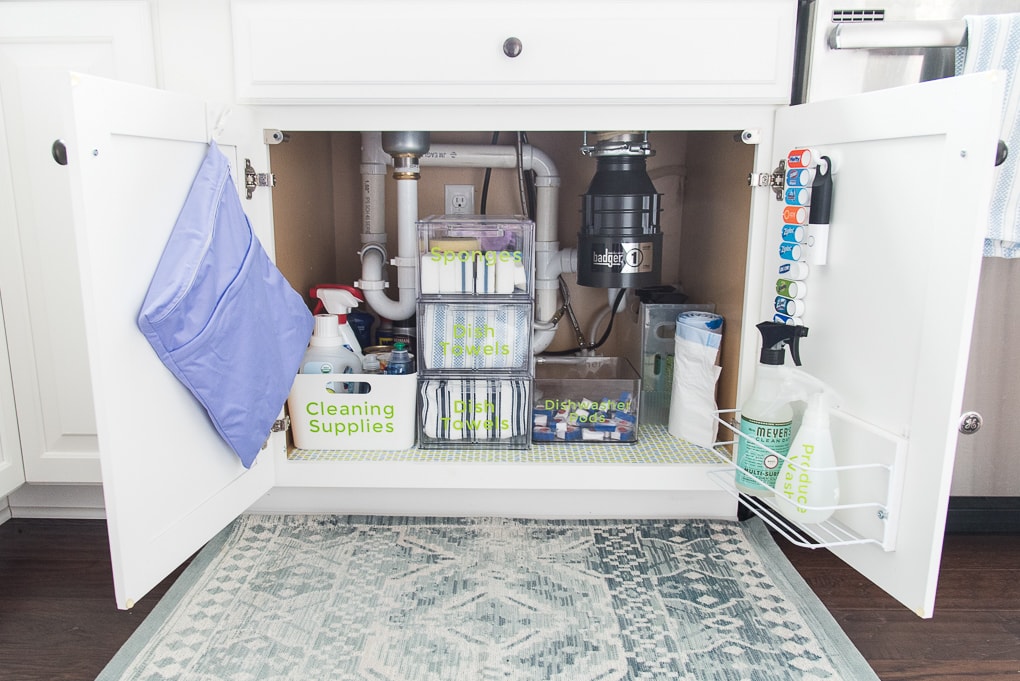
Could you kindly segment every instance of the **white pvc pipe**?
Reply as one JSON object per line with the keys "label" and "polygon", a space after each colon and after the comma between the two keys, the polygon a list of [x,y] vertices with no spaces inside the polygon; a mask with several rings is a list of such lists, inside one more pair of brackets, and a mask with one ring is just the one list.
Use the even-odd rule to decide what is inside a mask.
{"label": "white pvc pipe", "polygon": [[[403,179],[397,181],[398,214],[397,219],[398,243],[398,256],[394,261],[398,268],[398,299],[394,301],[390,299],[382,288],[377,287],[378,282],[382,281],[381,253],[376,249],[362,249],[363,281],[362,286],[366,301],[380,316],[396,321],[408,319],[414,314],[416,306],[416,280],[417,240],[416,225],[418,210],[418,189],[417,180]],[[373,285],[365,286],[366,282]]]}
{"label": "white pvc pipe", "polygon": [[[536,322],[539,326],[533,346],[534,353],[541,352],[551,342],[555,329],[546,323],[557,311],[558,275],[576,271],[576,249],[559,250],[557,238],[558,192],[560,180],[555,164],[544,152],[530,145],[522,145],[521,156],[523,169],[536,172]],[[398,275],[399,301],[393,302],[383,292],[381,253],[375,249],[363,249],[362,287],[368,304],[381,315],[394,320],[405,319],[413,314],[417,251],[417,181],[400,179],[397,183],[398,195]],[[365,180],[363,191],[363,242],[385,244],[385,225],[383,217],[385,169],[379,171],[380,164],[392,164],[392,158],[381,149],[381,133],[371,132],[362,135],[362,173]],[[510,145],[439,144],[430,146],[430,151],[418,160],[421,167],[517,168],[517,148]]]}
{"label": "white pvc pipe", "polygon": [[418,254],[417,224],[418,216],[418,181],[409,179],[397,180],[397,199],[398,205],[397,216],[398,256],[398,266],[403,268],[402,275],[409,269],[410,277],[400,277],[399,286],[402,290],[408,287],[412,290],[412,298],[415,285],[415,273]]}
{"label": "white pvc pipe", "polygon": [[[530,145],[522,145],[521,160],[524,170],[533,170],[536,174],[536,268],[535,277],[536,301],[535,320],[540,323],[549,320],[557,311],[558,277],[561,273],[576,271],[576,250],[560,251],[557,236],[558,200],[560,180],[557,168],[551,158],[542,151]],[[420,166],[459,167],[487,167],[508,169],[517,168],[517,151],[514,145],[501,145],[437,144],[430,147],[430,152],[420,159]],[[543,350],[536,339],[534,344],[536,353]]]}
{"label": "white pvc pipe", "polygon": [[362,154],[360,170],[363,179],[362,188],[362,243],[385,242],[385,185],[387,165],[393,161],[381,148],[381,132],[362,132]]}
{"label": "white pvc pipe", "polygon": [[[522,145],[522,158],[523,170],[533,170],[536,174],[537,197],[536,204],[536,241],[555,241],[557,237],[556,230],[556,218],[558,210],[558,189],[560,182],[558,171],[552,159],[540,150],[530,145]],[[420,166],[491,168],[513,169],[517,167],[516,147],[508,145],[439,144],[430,146],[430,152],[420,159]]]}

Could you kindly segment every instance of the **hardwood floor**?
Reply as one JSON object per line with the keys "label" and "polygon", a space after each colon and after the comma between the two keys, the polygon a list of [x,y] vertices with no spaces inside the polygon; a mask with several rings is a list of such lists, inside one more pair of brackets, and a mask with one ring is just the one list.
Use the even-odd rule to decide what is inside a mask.
{"label": "hardwood floor", "polygon": [[[958,535],[947,535],[935,617],[929,620],[919,619],[826,551],[797,548],[780,539],[778,543],[883,681],[1020,680],[1020,535]],[[130,612],[115,609],[105,525],[102,521],[13,519],[0,526],[0,681],[88,681],[94,678],[149,612],[176,577],[174,573]]]}
{"label": "hardwood floor", "polygon": [[799,548],[779,539],[784,552],[883,681],[1020,680],[1020,534],[947,534],[945,541],[934,618],[925,620],[913,614],[827,551]]}

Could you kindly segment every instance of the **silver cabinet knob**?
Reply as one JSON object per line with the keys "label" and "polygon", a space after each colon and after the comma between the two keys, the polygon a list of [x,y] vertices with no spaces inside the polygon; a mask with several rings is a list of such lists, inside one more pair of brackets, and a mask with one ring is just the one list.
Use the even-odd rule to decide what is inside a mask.
{"label": "silver cabinet knob", "polygon": [[983,423],[983,418],[979,413],[971,411],[964,414],[961,417],[959,425],[959,432],[965,435],[971,435],[977,432],[981,427]]}
{"label": "silver cabinet knob", "polygon": [[515,58],[521,54],[523,47],[521,40],[515,37],[508,37],[503,44],[503,51],[506,56],[511,58]]}

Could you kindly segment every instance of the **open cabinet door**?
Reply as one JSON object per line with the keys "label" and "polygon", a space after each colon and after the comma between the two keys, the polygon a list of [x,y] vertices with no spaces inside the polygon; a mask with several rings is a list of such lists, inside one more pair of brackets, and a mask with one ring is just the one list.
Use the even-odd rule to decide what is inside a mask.
{"label": "open cabinet door", "polygon": [[[213,135],[205,103],[177,94],[72,73],[71,96],[74,129],[67,142],[90,367],[92,377],[102,472],[118,607],[128,608],[272,486],[275,467],[269,457],[276,445],[262,451],[251,470],[246,470],[212,425],[201,405],[161,362],[136,324],[140,307],[176,219]],[[231,160],[233,180],[243,179],[244,157],[264,165],[267,155],[257,131],[250,131],[251,146],[243,149],[216,133],[220,149]],[[267,197],[244,205],[253,223],[266,225]],[[231,121],[244,123],[242,114]]]}
{"label": "open cabinet door", "polygon": [[[840,472],[841,508],[833,523],[864,541],[834,541],[831,548],[841,558],[922,617],[932,616],[962,400],[1002,102],[1002,74],[986,73],[793,107],[777,113],[775,154],[782,159],[792,150],[807,146],[832,159],[834,187],[826,264],[810,264],[803,320],[810,333],[801,343],[802,368],[835,388],[840,406],[832,428],[838,466],[879,464],[867,470],[845,469]],[[771,211],[766,239],[766,274],[757,319],[773,319],[784,207],[779,201]]]}

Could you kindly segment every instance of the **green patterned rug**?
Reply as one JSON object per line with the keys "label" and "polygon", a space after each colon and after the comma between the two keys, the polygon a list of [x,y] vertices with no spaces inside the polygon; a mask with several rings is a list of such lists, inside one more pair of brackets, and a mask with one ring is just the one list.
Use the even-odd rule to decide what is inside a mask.
{"label": "green patterned rug", "polygon": [[206,546],[97,680],[228,681],[282,679],[309,681],[532,681],[736,681],[869,680],[877,677],[780,551],[760,521],[562,521],[506,519],[244,515]]}

